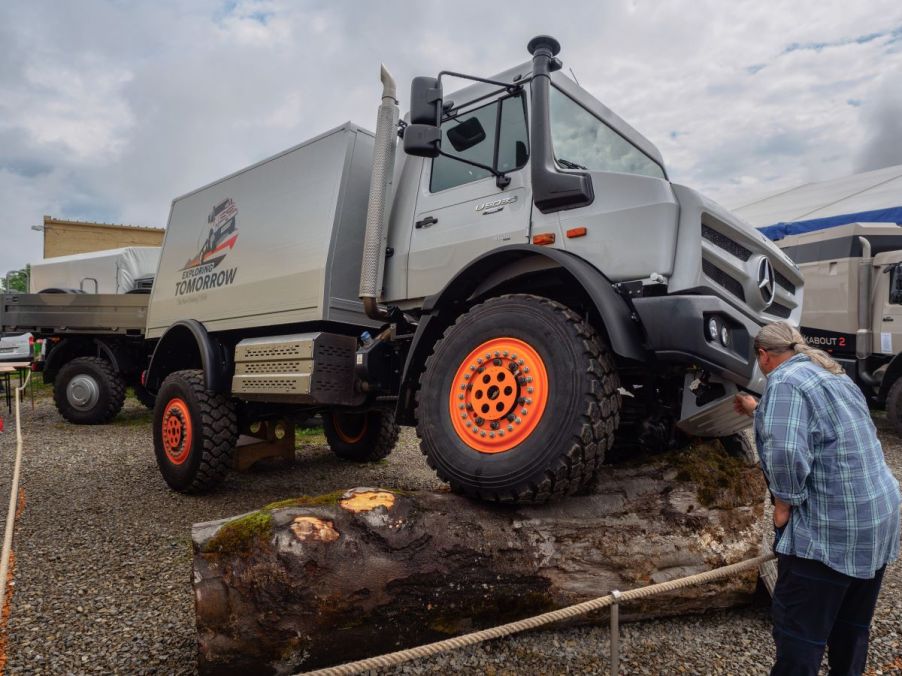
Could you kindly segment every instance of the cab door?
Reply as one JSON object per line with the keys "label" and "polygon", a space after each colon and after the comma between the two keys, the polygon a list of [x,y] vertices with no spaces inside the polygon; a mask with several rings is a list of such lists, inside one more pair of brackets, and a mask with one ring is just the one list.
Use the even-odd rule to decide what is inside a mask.
{"label": "cab door", "polygon": [[453,111],[442,125],[442,150],[450,155],[494,168],[510,178],[509,186],[499,188],[494,175],[485,169],[443,155],[427,163],[421,176],[410,245],[408,267],[408,294],[411,298],[428,296],[441,290],[452,277],[474,258],[500,246],[528,241],[532,200],[528,172],[528,142],[525,95],[505,96],[472,108]]}
{"label": "cab door", "polygon": [[874,321],[876,327],[873,350],[881,354],[892,355],[902,352],[902,263],[894,262],[887,265],[875,265],[872,273],[876,279]]}

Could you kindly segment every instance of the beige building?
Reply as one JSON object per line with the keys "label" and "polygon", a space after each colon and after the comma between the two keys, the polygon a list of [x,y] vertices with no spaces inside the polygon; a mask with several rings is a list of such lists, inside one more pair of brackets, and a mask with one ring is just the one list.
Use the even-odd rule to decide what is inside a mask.
{"label": "beige building", "polygon": [[44,238],[43,255],[44,259],[60,256],[132,246],[162,246],[165,229],[155,228],[65,220],[44,215],[43,228]]}

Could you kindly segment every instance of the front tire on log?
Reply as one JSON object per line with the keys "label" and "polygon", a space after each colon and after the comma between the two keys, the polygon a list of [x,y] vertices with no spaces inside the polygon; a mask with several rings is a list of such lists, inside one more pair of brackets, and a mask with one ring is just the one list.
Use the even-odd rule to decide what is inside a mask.
{"label": "front tire on log", "polygon": [[155,453],[158,466],[165,481],[174,490],[184,493],[200,493],[208,491],[220,483],[232,466],[234,450],[238,439],[237,417],[233,401],[224,395],[207,391],[203,372],[199,370],[181,370],[166,376],[156,398],[153,427]]}
{"label": "front tire on log", "polygon": [[332,411],[323,413],[323,431],[332,452],[338,457],[356,462],[373,462],[387,457],[393,449],[398,439],[400,429],[395,420],[393,412],[385,409],[375,409],[362,413]]}
{"label": "front tire on log", "polygon": [[619,380],[611,355],[593,327],[565,305],[549,299],[530,295],[509,295],[487,300],[461,316],[445,333],[426,363],[418,391],[417,430],[427,461],[455,492],[499,502],[538,503],[579,490],[591,481],[612,443],[619,420],[620,399]]}
{"label": "front tire on log", "polygon": [[54,401],[59,412],[68,421],[75,424],[93,425],[106,423],[118,414],[123,405],[125,397],[125,384],[122,378],[105,359],[95,357],[79,357],[71,361],[60,370],[54,382]]}

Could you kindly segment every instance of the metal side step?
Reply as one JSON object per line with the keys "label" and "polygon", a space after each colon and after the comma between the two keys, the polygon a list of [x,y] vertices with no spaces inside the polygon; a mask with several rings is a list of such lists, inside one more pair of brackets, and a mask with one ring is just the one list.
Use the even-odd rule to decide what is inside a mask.
{"label": "metal side step", "polygon": [[321,332],[247,339],[238,343],[235,352],[235,370],[232,382],[232,392],[237,398],[247,400],[307,404],[355,405],[363,401],[364,395],[355,388],[355,357],[357,342],[354,337]]}

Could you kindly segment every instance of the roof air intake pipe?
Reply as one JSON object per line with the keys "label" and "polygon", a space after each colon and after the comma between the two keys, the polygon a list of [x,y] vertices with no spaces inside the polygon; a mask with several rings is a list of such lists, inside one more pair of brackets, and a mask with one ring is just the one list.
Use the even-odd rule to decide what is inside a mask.
{"label": "roof air intake pipe", "polygon": [[560,42],[549,36],[541,35],[533,38],[526,47],[533,57],[533,77],[531,87],[532,114],[530,123],[531,159],[531,180],[535,205],[543,214],[592,204],[594,195],[591,178],[588,174],[570,171],[560,172],[555,162],[551,132],[550,105],[551,73],[561,68],[562,64],[555,56],[560,50]]}
{"label": "roof air intake pipe", "polygon": [[873,261],[871,243],[864,237],[858,237],[862,250],[861,257],[858,262],[858,328],[856,334],[856,344],[857,374],[860,381],[870,388],[874,388],[878,383],[877,379],[868,369],[868,359],[872,353],[873,336],[872,331],[872,273]]}

